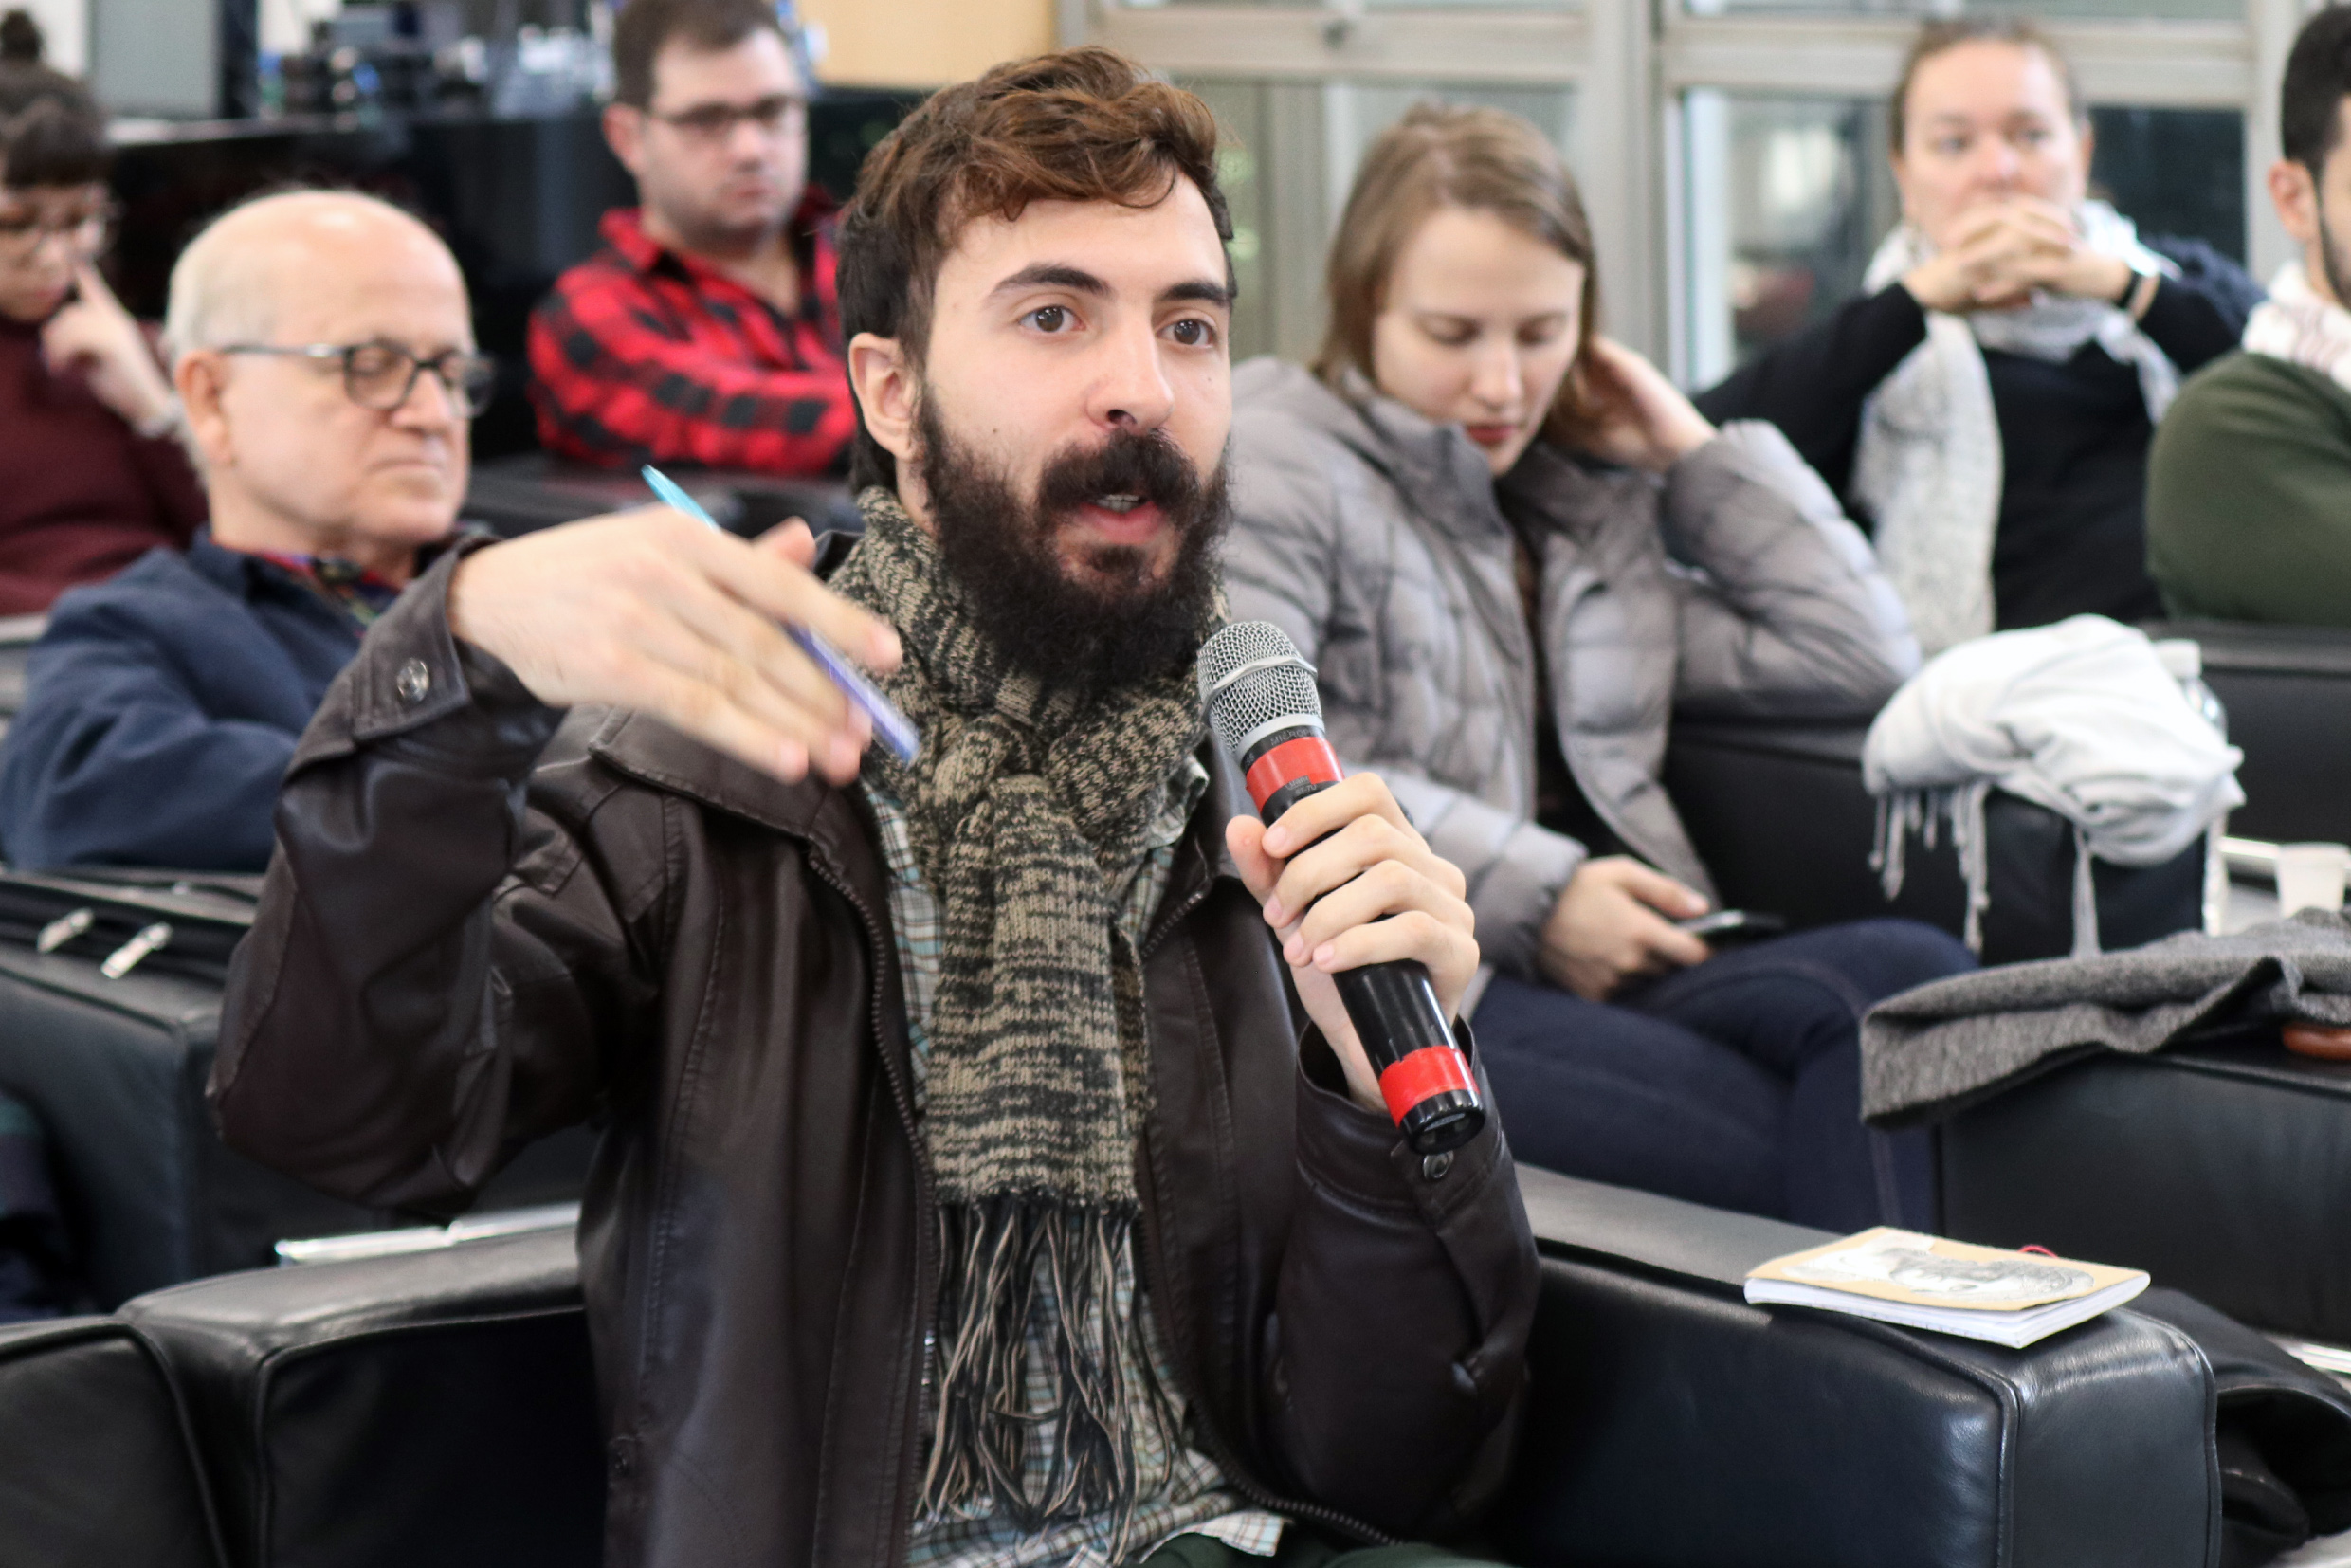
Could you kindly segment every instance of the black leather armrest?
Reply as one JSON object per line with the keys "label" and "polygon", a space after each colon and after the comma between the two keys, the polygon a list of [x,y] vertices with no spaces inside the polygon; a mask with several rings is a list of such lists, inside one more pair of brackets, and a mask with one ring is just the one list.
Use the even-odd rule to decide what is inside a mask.
{"label": "black leather armrest", "polygon": [[244,1568],[321,1563],[356,1568],[592,1568],[602,1550],[603,1455],[572,1232],[564,1230],[475,1242],[430,1253],[225,1275],[130,1301],[121,1313],[161,1348],[188,1398],[232,1560]]}
{"label": "black leather armrest", "polygon": [[2230,819],[2233,833],[2273,841],[2351,841],[2351,799],[2340,785],[2351,769],[2351,630],[2206,621],[2149,624],[2148,635],[2196,640],[2202,649],[2203,678],[2227,710],[2230,739],[2245,753],[2238,775],[2248,800]]}
{"label": "black leather armrest", "polygon": [[[1869,723],[1710,719],[1676,716],[1664,773],[1668,791],[1726,906],[1777,913],[1798,928],[1889,915],[1920,920],[1958,935],[1963,930],[1966,899],[1954,844],[1946,830],[1931,851],[1914,838],[1908,848],[1905,883],[1899,899],[1886,901],[1870,864],[1877,806],[1863,785],[1861,757]],[[1996,791],[1986,808],[1991,904],[1984,921],[1982,957],[1989,964],[2066,956],[2072,950],[2073,835],[2064,820],[2038,805]],[[2200,918],[2203,857],[2200,844],[2164,866],[2137,868],[2099,863],[2094,866],[2104,946],[2117,950],[2196,926]]]}
{"label": "black leather armrest", "polygon": [[[1544,1261],[1526,1439],[1501,1527],[1511,1560],[1724,1568],[1761,1561],[1857,1568],[2205,1568],[2217,1522],[2209,1369],[2178,1332],[2123,1311],[2019,1353],[1827,1315],[1761,1311],[1740,1301],[1738,1280],[1757,1261],[1821,1240],[1817,1232],[1529,1171],[1522,1175]],[[466,1245],[437,1253],[228,1276],[138,1298],[122,1314],[161,1348],[187,1394],[234,1562],[583,1567],[596,1561],[603,1476],[572,1237],[556,1231]],[[351,1528],[360,1499],[399,1499]]]}
{"label": "black leather armrest", "polygon": [[2261,1329],[2336,1343],[2351,1343],[2351,1254],[2342,1246],[2342,1194],[2351,1183],[2351,1066],[2287,1053],[2270,1028],[2241,1038],[2178,1047],[2147,1056],[2102,1052],[2036,1076],[1959,1114],[1937,1129],[1943,1223],[1950,1234],[2003,1247],[2035,1242],[2069,1255],[2146,1268],[2157,1279]]}
{"label": "black leather armrest", "polygon": [[182,1406],[152,1346],[131,1328],[111,1319],[76,1319],[0,1327],[0,1563],[57,1568],[220,1568],[223,1559]]}
{"label": "black leather armrest", "polygon": [[2196,1345],[2172,1327],[2120,1310],[2019,1352],[1835,1315],[1746,1306],[1739,1283],[1758,1262],[1829,1239],[1820,1232],[1526,1170],[1522,1182],[1543,1260],[1529,1421],[1500,1531],[1510,1560],[1531,1564],[1607,1563],[1675,1568],[1777,1562],[1829,1568],[2205,1568],[2217,1549],[2219,1518],[2211,1373]]}

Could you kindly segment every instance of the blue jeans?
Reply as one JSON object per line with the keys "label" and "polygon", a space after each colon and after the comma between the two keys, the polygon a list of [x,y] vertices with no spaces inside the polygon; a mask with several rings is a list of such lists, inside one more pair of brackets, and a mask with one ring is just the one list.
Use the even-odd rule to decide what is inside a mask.
{"label": "blue jeans", "polygon": [[1859,1119],[1859,1023],[1874,1001],[1975,966],[1967,949],[1943,932],[1913,921],[1880,920],[1827,927],[1728,951],[1603,1005],[1551,987],[1495,975],[1473,1015],[1478,1046],[1511,1147],[1519,1161],[1578,1176],[1845,1232],[1886,1222],[1932,1229],[1935,1217],[1931,1158],[1925,1133],[1882,1134],[1864,1127]]}

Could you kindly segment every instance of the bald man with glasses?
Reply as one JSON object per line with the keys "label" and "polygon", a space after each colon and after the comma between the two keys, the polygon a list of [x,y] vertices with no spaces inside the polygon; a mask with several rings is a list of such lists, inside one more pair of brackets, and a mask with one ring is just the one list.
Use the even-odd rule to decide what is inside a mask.
{"label": "bald man with glasses", "polygon": [[533,318],[529,351],[541,440],[550,450],[570,460],[631,469],[647,462],[811,477],[842,466],[855,420],[841,356],[832,240],[822,195],[808,188],[808,83],[773,0],[633,0],[620,11],[612,43],[616,99],[603,117],[607,141],[636,180],[641,206],[606,214],[603,250],[565,274]]}
{"label": "bald man with glasses", "polygon": [[228,212],[191,244],[173,271],[165,334],[186,445],[202,476],[211,520],[187,550],[155,549],[111,581],[61,597],[32,658],[26,703],[0,748],[0,852],[18,866],[132,866],[259,872],[268,861],[276,791],[304,726],[374,620],[452,537],[468,473],[467,422],[486,395],[493,367],[474,348],[465,283],[444,244],[419,221],[369,196],[319,191],[269,196]]}

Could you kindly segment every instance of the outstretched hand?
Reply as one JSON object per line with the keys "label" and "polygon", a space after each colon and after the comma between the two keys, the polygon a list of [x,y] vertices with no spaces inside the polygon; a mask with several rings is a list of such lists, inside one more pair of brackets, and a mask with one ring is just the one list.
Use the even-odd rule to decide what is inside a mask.
{"label": "outstretched hand", "polygon": [[1357,1103],[1386,1114],[1377,1081],[1336,989],[1333,976],[1341,971],[1389,960],[1417,960],[1426,966],[1444,1015],[1450,1021],[1481,962],[1463,873],[1433,851],[1408,821],[1385,784],[1374,774],[1358,774],[1290,807],[1270,830],[1254,817],[1235,816],[1227,827],[1228,845],[1243,878],[1277,936],[1303,1002],[1337,1055]]}
{"label": "outstretched hand", "polygon": [[782,623],[807,627],[870,669],[893,671],[902,658],[899,638],[886,623],[832,593],[812,574],[814,539],[796,519],[748,543],[665,506],[649,506],[533,534],[479,551],[461,563],[450,581],[447,614],[455,636],[501,659],[538,699],[552,705],[604,704],[637,709],[787,782],[814,769],[837,784],[855,777],[871,723],[782,629]]}

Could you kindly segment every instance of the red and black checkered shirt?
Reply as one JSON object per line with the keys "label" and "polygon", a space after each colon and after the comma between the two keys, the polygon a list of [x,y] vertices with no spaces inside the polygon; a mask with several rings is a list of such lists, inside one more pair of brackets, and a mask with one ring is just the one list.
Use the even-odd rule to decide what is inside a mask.
{"label": "red and black checkered shirt", "polygon": [[701,260],[665,248],[646,236],[638,210],[614,210],[601,221],[607,247],[563,274],[532,319],[529,344],[533,397],[543,445],[561,457],[605,465],[682,464],[801,476],[826,473],[838,463],[855,428],[855,416],[839,344],[835,254],[829,223],[809,231],[801,251],[803,304],[790,315]]}

